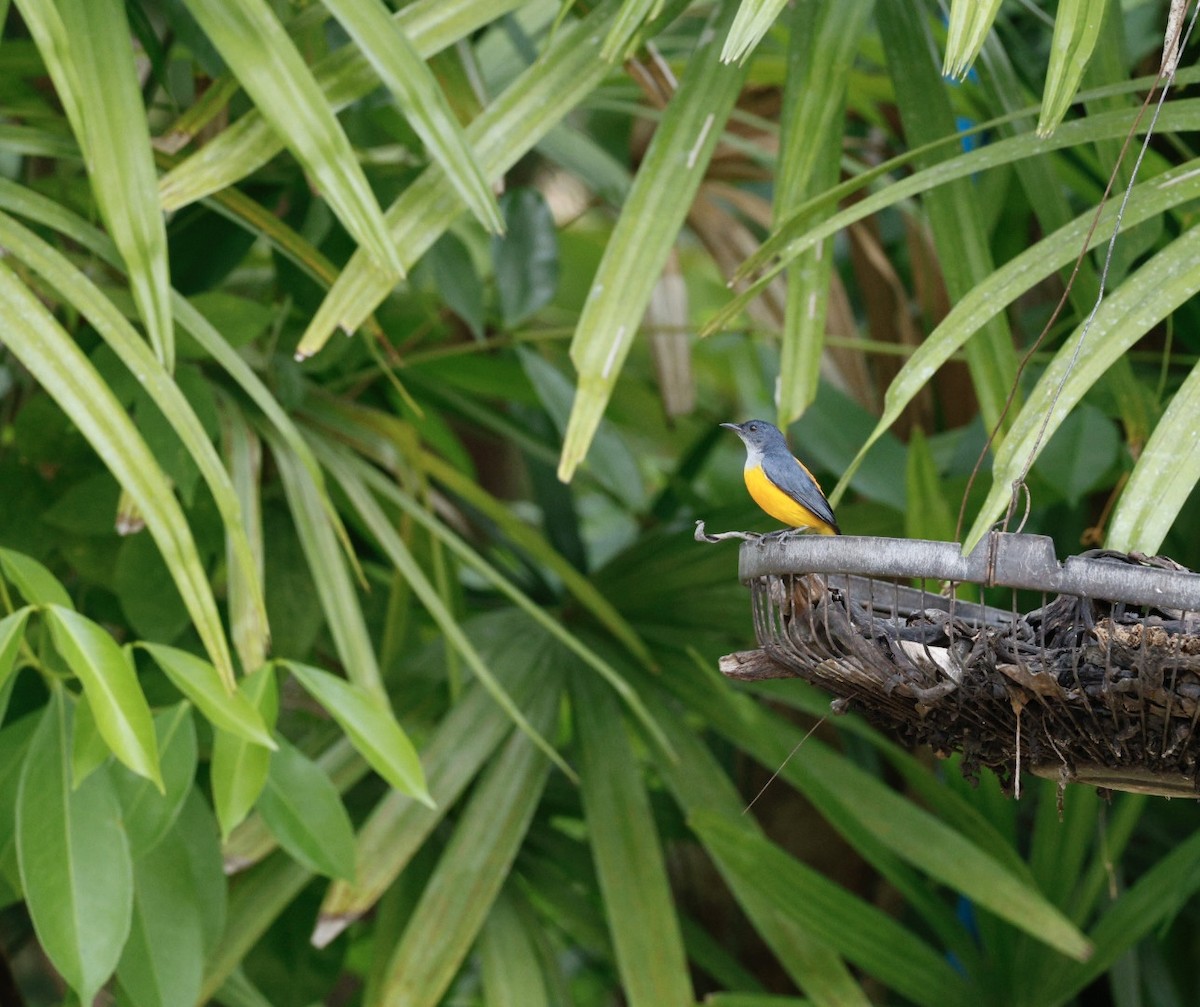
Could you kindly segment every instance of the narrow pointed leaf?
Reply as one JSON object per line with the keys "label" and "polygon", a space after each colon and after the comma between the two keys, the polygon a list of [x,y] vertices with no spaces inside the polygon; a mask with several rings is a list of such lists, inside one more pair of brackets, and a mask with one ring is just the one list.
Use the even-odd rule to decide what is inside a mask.
{"label": "narrow pointed leaf", "polygon": [[131,35],[121,0],[56,0],[49,2],[20,0],[18,7],[36,41],[84,155],[93,192],[102,217],[126,265],[134,297],[158,359],[169,373],[174,368],[174,338],[169,302],[170,284],[165,226],[156,191],[157,181],[147,122],[130,41]]}
{"label": "narrow pointed leaf", "polygon": [[615,699],[596,678],[574,675],[571,682],[572,703],[581,752],[582,796],[590,843],[625,996],[632,1007],[689,1007],[695,1003],[663,856],[640,769],[634,757]]}
{"label": "narrow pointed leaf", "polygon": [[6,549],[0,549],[0,575],[15,587],[29,605],[55,604],[68,609],[75,607],[66,589],[43,564],[21,553]]}
{"label": "narrow pointed leaf", "polygon": [[686,72],[655,133],[594,278],[572,340],[570,354],[578,374],[577,391],[564,440],[558,473],[561,480],[569,482],[588,450],[657,281],[697,191],[743,83],[746,71],[722,64],[717,43],[731,21],[738,5],[731,0],[718,6],[695,51],[689,57]]}
{"label": "narrow pointed leaf", "polygon": [[25,757],[17,799],[16,820],[17,851],[25,898],[38,940],[51,962],[84,1003],[89,1003],[115,968],[130,930],[133,890],[132,863],[118,804],[106,773],[94,773],[77,789],[72,789],[69,777],[70,709],[63,688],[56,687],[41,717]]}
{"label": "narrow pointed leaf", "polygon": [[6,266],[0,263],[0,308],[6,317],[5,346],[23,363],[81,431],[122,486],[133,496],[173,578],[196,628],[218,670],[232,683],[232,662],[212,591],[186,520],[165,475],[116,397],[67,333]]}
{"label": "narrow pointed leaf", "polygon": [[373,768],[393,787],[416,798],[428,807],[433,807],[416,750],[386,704],[364,689],[319,669],[293,661],[282,661],[282,665],[294,675],[309,694],[329,712],[346,733],[351,742]]}
{"label": "narrow pointed leaf", "polygon": [[983,45],[999,10],[1002,0],[953,0],[950,11],[946,45],[942,72],[944,76],[961,80],[967,73]]}
{"label": "narrow pointed leaf", "polygon": [[83,685],[99,732],[115,756],[133,771],[151,781],[161,793],[163,788],[154,725],[146,699],[141,689],[129,657],[103,628],[73,611],[56,606],[48,606],[45,611],[55,648]]}
{"label": "narrow pointed leaf", "polygon": [[190,0],[188,8],[273,128],[282,137],[307,171],[318,181],[324,198],[349,232],[369,254],[376,268],[393,281],[405,272],[396,248],[390,240],[378,205],[347,138],[306,64],[265,0],[240,0],[235,5],[221,0]]}
{"label": "narrow pointed leaf", "polygon": [[1109,0],[1060,0],[1055,11],[1054,27],[1041,110],[1037,126],[1037,135],[1044,136],[1053,132],[1073,100],[1100,33]]}
{"label": "narrow pointed leaf", "polygon": [[460,125],[432,73],[382,3],[357,0],[321,0],[341,23],[395,99],[400,109],[470,210],[489,231],[499,232],[505,229],[497,201],[474,158]]}
{"label": "narrow pointed leaf", "polygon": [[[787,0],[742,0],[735,18],[724,41],[721,56],[722,62],[733,63],[742,60],[758,43],[767,32],[787,4]],[[831,101],[831,105],[837,104]]]}
{"label": "narrow pointed leaf", "polygon": [[[32,610],[28,605],[0,619],[0,690],[7,684],[16,667],[16,661],[19,649],[24,637],[25,624]],[[0,714],[0,722],[4,718]]]}

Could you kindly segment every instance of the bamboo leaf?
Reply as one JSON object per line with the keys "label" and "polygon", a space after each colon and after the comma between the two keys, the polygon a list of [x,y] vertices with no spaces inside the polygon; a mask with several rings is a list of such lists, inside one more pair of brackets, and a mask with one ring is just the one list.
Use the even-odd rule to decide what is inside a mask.
{"label": "bamboo leaf", "polygon": [[[527,735],[516,731],[478,783],[388,963],[380,988],[381,1003],[403,1003],[410,1007],[436,1007],[467,956],[506,878],[538,805],[551,765]],[[529,721],[538,735],[551,729],[561,690],[551,675],[534,698]],[[434,931],[441,936],[436,942],[427,939]]]}
{"label": "bamboo leaf", "polygon": [[[943,320],[920,345],[888,386],[881,418],[830,495],[836,502],[876,440],[895,422],[935,372],[977,330],[983,319],[1003,310],[1018,297],[1076,258],[1084,241],[1091,249],[1108,240],[1117,207],[1109,204],[1093,231],[1094,212],[1089,210],[1009,261],[957,302]],[[1131,226],[1200,196],[1200,174],[1195,170],[1200,162],[1192,161],[1134,189],[1123,215],[1124,226]]]}
{"label": "bamboo leaf", "polygon": [[232,684],[233,678],[232,662],[209,581],[184,516],[164,474],[115,396],[74,342],[8,267],[0,263],[0,305],[8,321],[4,344],[24,364],[81,431],[122,486],[132,495],[173,577],[196,628],[219,672]]}
{"label": "bamboo leaf", "polygon": [[505,229],[497,201],[473,156],[463,132],[433,74],[383,5],[374,0],[323,0],[324,5],[337,17],[395,99],[408,120],[465,204],[487,229],[498,233]]}
{"label": "bamboo leaf", "polygon": [[159,362],[168,373],[174,368],[174,337],[169,302],[170,286],[165,225],[156,192],[157,181],[147,122],[135,69],[124,5],[118,0],[19,0],[18,7],[38,46],[83,153],[99,212],[126,265],[134,297]]}
{"label": "bamboo leaf", "polygon": [[631,44],[644,23],[658,16],[664,4],[664,0],[624,0],[607,33],[601,55],[605,60],[614,61],[628,59],[633,48]]}
{"label": "bamboo leaf", "polygon": [[367,252],[375,268],[392,282],[405,274],[400,255],[388,235],[380,209],[347,138],[308,67],[265,0],[240,0],[236,5],[217,0],[191,0],[187,6],[266,119],[320,185],[323,196],[339,219]]}
{"label": "bamboo leaf", "polygon": [[282,661],[282,665],[292,673],[310,695],[328,711],[343,729],[354,746],[373,768],[392,786],[432,808],[433,800],[428,791],[416,750],[397,722],[390,708],[364,689],[319,669],[293,661]]}
{"label": "bamboo leaf", "polygon": [[214,726],[256,745],[274,750],[275,743],[257,708],[241,690],[229,692],[211,664],[185,651],[163,645],[143,642],[138,645],[151,656],[176,688],[196,706]]}
{"label": "bamboo leaf", "polygon": [[41,947],[83,1003],[89,1003],[114,970],[130,930],[133,892],[132,864],[128,844],[120,822],[120,811],[107,774],[94,773],[76,789],[71,788],[69,758],[72,716],[64,688],[56,686],[40,719],[24,759],[16,806],[16,845],[26,903]]}
{"label": "bamboo leaf", "polygon": [[[612,68],[599,55],[600,36],[611,15],[613,0],[601,3],[588,17],[557,32],[551,47],[465,129],[477,161],[489,181],[496,181],[597,86]],[[440,169],[431,165],[387,210],[385,216],[395,243],[411,267],[461,212],[461,203]],[[389,292],[392,285],[371,274],[364,256],[355,252],[315,314],[297,348],[297,356],[303,358],[318,352],[336,329],[352,332],[359,327]]]}
{"label": "bamboo leaf", "polygon": [[571,681],[572,706],[581,755],[582,796],[591,849],[624,991],[631,1007],[690,1007],[694,1002],[680,932],[658,838],[640,770],[633,755],[616,702],[602,685],[589,676],[573,675]]}
{"label": "bamboo leaf", "polygon": [[577,390],[564,441],[558,472],[560,480],[569,481],[588,450],[654,288],[712,156],[745,78],[745,71],[721,63],[716,39],[724,34],[738,6],[731,0],[718,6],[695,51],[690,55],[681,85],[665,110],[598,267],[572,340],[570,354],[578,374]]}
{"label": "bamboo leaf", "polygon": [[374,648],[346,561],[338,541],[337,532],[321,486],[314,481],[302,461],[280,437],[271,432],[268,440],[283,483],[296,531],[298,535],[340,659],[349,679],[375,696],[386,700]]}
{"label": "bamboo leaf", "polygon": [[1051,134],[1062,119],[1073,100],[1100,33],[1109,0],[1060,0],[1056,10],[1045,86],[1043,92],[1042,108],[1037,125],[1037,134],[1042,137]]}
{"label": "bamboo leaf", "polygon": [[[0,691],[7,686],[16,667],[16,661],[19,648],[24,639],[24,630],[28,617],[33,610],[31,607],[26,606],[0,619]],[[0,722],[4,719],[0,711]]]}
{"label": "bamboo leaf", "polygon": [[1152,555],[1158,552],[1166,535],[1200,479],[1200,431],[1195,420],[1200,413],[1200,366],[1195,366],[1189,373],[1156,426],[1122,491],[1106,536],[1106,547],[1126,552],[1137,550]]}
{"label": "bamboo leaf", "polygon": [[[726,63],[733,63],[743,60],[769,30],[786,5],[787,0],[742,0],[734,20],[725,39],[721,54],[721,60]],[[842,6],[846,8],[853,6],[867,6],[855,4]],[[837,105],[832,100],[830,105]]]}
{"label": "bamboo leaf", "polygon": [[15,587],[28,604],[33,605],[55,604],[68,609],[75,607],[66,589],[44,565],[30,557],[16,551],[0,548],[0,574]]}
{"label": "bamboo leaf", "polygon": [[[229,187],[269,162],[285,145],[261,111],[251,110],[164,176],[159,184],[162,204],[167,211],[176,210],[207,195]],[[422,59],[427,58],[523,4],[526,0],[416,0],[393,15],[393,20]],[[311,71],[330,108],[337,112],[379,87],[379,80],[363,52],[348,45],[318,60]]]}
{"label": "bamboo leaf", "polygon": [[964,549],[970,550],[1005,509],[1011,496],[1010,484],[1029,460],[1034,459],[1090,387],[1099,379],[1116,358],[1125,352],[1156,323],[1195,294],[1197,287],[1197,269],[1200,265],[1200,227],[1191,227],[1130,276],[1100,304],[1086,333],[1086,348],[1077,361],[1071,362],[1085,321],[1068,338],[1031,393],[994,460],[992,487],[964,542]]}
{"label": "bamboo leaf", "polygon": [[947,77],[958,79],[965,78],[973,62],[978,55],[995,20],[1003,0],[953,0],[950,11],[942,74]]}
{"label": "bamboo leaf", "polygon": [[97,728],[114,755],[134,772],[152,782],[161,794],[164,789],[153,722],[148,705],[128,656],[103,628],[73,611],[52,605],[43,609],[56,650],[83,685]]}
{"label": "bamboo leaf", "polygon": [[209,487],[224,523],[233,566],[246,586],[246,606],[252,611],[259,633],[269,637],[261,584],[244,527],[242,508],[218,456],[198,416],[172,376],[158,361],[108,297],[81,271],[46,242],[8,216],[0,212],[0,244],[44,278],[64,301],[80,311],[137,379],[179,437]]}
{"label": "bamboo leaf", "polygon": [[514,897],[505,889],[495,901],[482,928],[479,944],[481,980],[486,1003],[491,1007],[550,1007],[551,1003],[538,958],[536,944],[539,935],[517,905]]}

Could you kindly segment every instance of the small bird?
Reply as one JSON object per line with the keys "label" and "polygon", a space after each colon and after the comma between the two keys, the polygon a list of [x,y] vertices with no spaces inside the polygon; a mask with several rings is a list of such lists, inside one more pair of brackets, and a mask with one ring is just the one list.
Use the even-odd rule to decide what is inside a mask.
{"label": "small bird", "polygon": [[721,423],[722,427],[733,430],[743,441],[747,450],[744,477],[748,491],[759,507],[772,517],[793,527],[812,529],[824,535],[841,534],[834,513],[820,487],[807,468],[792,455],[782,432],[772,424],[761,420],[751,420],[741,424]]}

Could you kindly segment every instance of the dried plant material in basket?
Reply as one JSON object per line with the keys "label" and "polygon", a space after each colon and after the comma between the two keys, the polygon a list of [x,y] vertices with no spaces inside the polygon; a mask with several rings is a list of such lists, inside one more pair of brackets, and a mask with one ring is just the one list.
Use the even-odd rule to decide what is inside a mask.
{"label": "dried plant material in basket", "polygon": [[[1098,550],[1058,564],[1049,538],[994,533],[965,558],[955,544],[906,540],[771,536],[743,543],[739,575],[751,588],[758,649],[723,659],[722,672],[737,678],[799,677],[837,696],[835,711],[853,710],[908,745],[928,744],[941,754],[961,752],[968,777],[988,766],[1008,789],[1018,788],[1022,769],[1065,782],[1172,796],[1196,796],[1200,748],[1200,577],[1165,558]],[[964,601],[961,595],[972,592],[987,604]]]}

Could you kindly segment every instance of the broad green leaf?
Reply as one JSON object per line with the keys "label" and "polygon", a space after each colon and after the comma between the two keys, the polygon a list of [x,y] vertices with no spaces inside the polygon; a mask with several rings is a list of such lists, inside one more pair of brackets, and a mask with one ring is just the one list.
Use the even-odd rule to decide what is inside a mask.
{"label": "broad green leaf", "polygon": [[[0,690],[7,686],[16,668],[18,651],[24,639],[25,624],[33,608],[25,606],[0,619]],[[3,568],[4,559],[0,554],[0,569]],[[0,722],[3,722],[3,709],[0,707]]]}
{"label": "broad green leaf", "polygon": [[596,678],[576,674],[571,679],[573,718],[581,753],[581,790],[589,839],[624,992],[631,1007],[692,1007],[694,998],[667,873],[640,767],[635,758],[615,699]]}
{"label": "broad green leaf", "polygon": [[586,454],[639,327],[652,292],[694,198],[745,79],[745,71],[721,63],[717,41],[731,21],[738,5],[729,0],[718,6],[687,63],[687,69],[656,130],[598,268],[572,338],[570,356],[578,374],[577,391],[563,446],[558,475],[564,482],[569,481]]}
{"label": "broad green leaf", "polygon": [[340,725],[353,745],[374,769],[392,786],[432,808],[433,802],[426,787],[424,776],[416,750],[396,720],[390,708],[364,689],[319,669],[293,661],[281,661],[282,665],[291,671],[305,689]]}
{"label": "broad green leaf", "polygon": [[170,284],[165,226],[156,191],[157,176],[124,6],[119,0],[17,0],[25,22],[36,41],[82,151],[100,214],[127,267],[133,295],[159,361],[168,373],[174,368],[174,338],[169,302]]}
{"label": "broad green leaf", "polygon": [[241,689],[230,692],[210,663],[185,651],[159,644],[143,642],[138,645],[150,655],[177,689],[194,704],[214,726],[245,741],[270,749],[276,746],[260,712]]}
{"label": "broad green leaf", "polygon": [[1001,5],[1002,0],[953,0],[950,11],[942,74],[946,77],[963,80],[983,46]]}
{"label": "broad green leaf", "polygon": [[[162,204],[169,212],[217,191],[231,186],[270,161],[285,145],[259,110],[252,110],[213,138],[188,159],[164,176],[160,183]],[[397,12],[392,18],[421,58],[427,58],[523,4],[526,0],[417,0]],[[380,84],[365,55],[352,46],[346,46],[320,59],[311,70],[330,107],[336,112],[374,91]]]}
{"label": "broad green leaf", "polygon": [[[469,954],[491,906],[508,875],[540,801],[551,764],[527,735],[516,731],[481,778],[459,820],[388,963],[381,985],[381,1003],[403,1003],[410,1007],[436,1007]],[[551,674],[544,682],[531,707],[530,722],[539,734],[552,728],[561,690]],[[430,933],[438,933],[439,940],[429,940]]]}
{"label": "broad green leaf", "polygon": [[15,587],[29,605],[55,604],[68,609],[75,607],[66,589],[43,564],[19,552],[0,548],[0,574]]}
{"label": "broad green leaf", "polygon": [[[269,770],[271,751],[258,740],[248,740],[243,732],[232,733],[217,726],[214,733],[211,775],[214,805],[223,838],[227,837],[234,827],[245,818],[257,800],[265,784]],[[258,713],[261,721],[269,729],[273,728],[278,712],[278,688],[274,667],[265,665],[239,682],[239,691]]]}
{"label": "broad green leaf", "polygon": [[906,476],[905,534],[910,538],[943,541],[952,541],[954,536],[954,521],[945,493],[945,487],[930,450],[928,441],[919,428],[914,428],[909,439]]}
{"label": "broad green leaf", "polygon": [[71,749],[71,776],[72,786],[76,788],[92,773],[106,763],[111,756],[109,747],[99,732],[86,691],[75,700],[72,730]]}
{"label": "broad green leaf", "polygon": [[134,899],[131,931],[117,967],[117,978],[132,1007],[174,1007],[196,1003],[200,992],[204,963],[204,941],[200,900],[184,840],[176,830],[171,830],[151,849],[136,856],[134,864]]}
{"label": "broad green leaf", "polygon": [[163,787],[154,726],[148,706],[129,657],[102,627],[71,610],[50,604],[44,611],[56,650],[83,685],[98,731],[116,757],[133,771],[151,781],[161,793]]}
{"label": "broad green leaf", "polygon": [[133,855],[136,861],[157,845],[172,827],[193,784],[197,762],[197,740],[190,704],[185,701],[164,710],[155,716],[154,723],[163,776],[164,792],[155,789],[145,780],[117,767],[112,770],[113,782],[120,804]]}
{"label": "broad green leaf", "polygon": [[[497,180],[596,87],[612,68],[599,55],[600,34],[612,11],[612,0],[605,0],[586,18],[557,32],[548,50],[465,130],[477,160],[489,181]],[[430,166],[388,209],[385,215],[395,243],[410,264],[418,260],[462,210],[456,194],[437,166]],[[318,351],[336,329],[352,332],[359,327],[391,290],[391,285],[372,273],[364,256],[355,252],[312,319],[295,353],[304,359]]]}
{"label": "broad green leaf", "polygon": [[1195,419],[1200,413],[1200,366],[1194,366],[1175,394],[1138,459],[1119,499],[1106,536],[1105,547],[1125,551],[1137,550],[1152,555],[1159,550],[1165,537],[1200,479],[1200,433]]}
{"label": "broad green leaf", "polygon": [[544,198],[537,189],[522,187],[507,191],[501,201],[505,224],[505,233],[492,239],[492,257],[503,322],[508,329],[520,325],[553,297],[557,288],[559,271],[557,233],[552,213]]}
{"label": "broad green leaf", "polygon": [[189,526],[167,480],[118,400],[73,340],[9,268],[0,263],[0,307],[8,321],[5,333],[5,346],[30,372],[84,435],[123,488],[133,496],[193,619],[193,623],[216,667],[232,683],[232,662],[207,574],[202,565]]}
{"label": "broad green leaf", "polygon": [[1090,491],[1100,486],[1118,463],[1121,447],[1116,423],[1097,407],[1082,402],[1078,408],[1065,419],[1053,437],[1048,438],[1039,460],[1039,469],[1052,483],[1055,491],[1063,496],[1071,507],[1077,506]]}
{"label": "broad green leaf", "polygon": [[[336,880],[330,886],[322,905],[313,942],[322,948],[350,924],[370,910],[399,875],[511,729],[511,720],[496,704],[480,682],[469,685],[438,726],[425,749],[423,759],[429,789],[436,805],[432,809],[394,791],[383,798],[365,821],[357,837],[357,871],[353,884]],[[473,619],[468,628],[517,704],[525,710],[547,676],[552,675],[562,656],[549,637],[513,612],[499,612],[492,616]]]}
{"label": "broad green leaf", "polygon": [[377,270],[393,281],[404,274],[404,265],[388,233],[371,188],[333,111],[300,54],[265,0],[240,0],[236,5],[217,0],[189,0],[188,8],[215,45],[267,121],[319,183],[324,198],[346,228],[366,250]]}
{"label": "broad green leaf", "polygon": [[1030,458],[1034,458],[1086,392],[1102,376],[1112,362],[1146,334],[1152,326],[1196,293],[1196,271],[1200,266],[1200,227],[1193,226],[1132,274],[1099,305],[1087,329],[1085,349],[1073,364],[1072,359],[1086,321],[1072,332],[1038,382],[995,457],[992,487],[965,541],[964,548],[970,550],[1005,509],[1011,495],[1010,485]]}
{"label": "broad green leaf", "polygon": [[725,875],[737,875],[781,911],[797,916],[810,924],[851,961],[908,1000],[931,1007],[968,1004],[968,986],[939,952],[928,946],[911,931],[875,907],[850,894],[812,868],[792,858],[762,836],[747,828],[744,822],[699,809],[688,820]]}
{"label": "broad green leaf", "polygon": [[182,844],[188,872],[196,899],[195,913],[199,921],[206,953],[213,948],[223,933],[226,915],[227,885],[222,862],[218,825],[213,813],[197,787],[193,787],[186,796],[172,831]]}
{"label": "broad green leaf", "polygon": [[473,156],[466,138],[434,75],[382,4],[352,0],[321,0],[341,23],[396,101],[399,108],[470,210],[487,229],[494,232],[503,231],[504,224],[497,201]]}
{"label": "broad green leaf", "polygon": [[272,1003],[251,981],[241,969],[237,969],[225,980],[215,992],[215,1000],[225,1007],[273,1007]]}
{"label": "broad green leaf", "polygon": [[334,785],[319,766],[285,741],[280,740],[278,750],[272,754],[266,785],[259,797],[257,806],[268,826],[283,848],[299,862],[315,872],[331,877],[353,879],[355,866],[354,837],[351,823]]}
{"label": "broad green leaf", "polygon": [[30,713],[0,730],[0,876],[19,896],[21,885],[17,858],[15,822],[19,783],[31,738],[40,720],[38,713]]}
{"label": "broad green leaf", "polygon": [[1041,111],[1037,127],[1038,136],[1045,136],[1053,132],[1074,99],[1085,69],[1095,47],[1110,0],[1060,0],[1056,10]]}
{"label": "broad green leaf", "polygon": [[63,687],[55,687],[28,748],[21,775],[16,808],[16,845],[26,902],[40,946],[83,1003],[89,1003],[114,970],[130,930],[133,895],[132,863],[115,796],[106,773],[93,773],[77,790],[71,787],[68,749],[71,735],[71,710]]}

